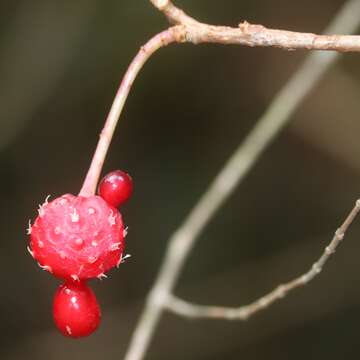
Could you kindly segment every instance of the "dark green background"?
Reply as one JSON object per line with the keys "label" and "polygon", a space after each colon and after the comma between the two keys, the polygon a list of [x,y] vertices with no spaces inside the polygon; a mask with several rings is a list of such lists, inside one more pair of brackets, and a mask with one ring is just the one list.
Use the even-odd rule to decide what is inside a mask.
{"label": "dark green background", "polygon": [[[25,232],[29,218],[34,219],[37,206],[50,193],[53,198],[64,193],[79,191],[105,118],[122,75],[140,46],[155,33],[167,27],[166,20],[145,0],[112,1],[86,0],[68,1],[40,0],[1,1],[0,6],[0,227],[1,231],[0,260],[0,359],[122,359],[147,293],[155,277],[168,239],[218,171],[305,56],[307,52],[214,45],[173,45],[158,52],[143,69],[134,86],[117,129],[104,170],[125,169],[134,177],[135,194],[122,212],[129,229],[126,251],[133,256],[105,281],[92,282],[103,309],[103,322],[99,331],[88,339],[73,341],[59,336],[52,323],[51,303],[58,281],[39,269],[26,251],[28,239]],[[360,87],[359,54],[346,54],[324,77],[293,117],[292,122],[268,150],[202,235],[189,258],[176,290],[177,294],[197,303],[235,306],[248,303],[280,283],[305,271],[320,254],[360,193],[359,96]],[[359,357],[360,283],[360,226],[357,220],[336,254],[318,279],[247,322],[191,321],[167,314],[163,317],[146,359],[277,359],[349,359]],[[235,26],[243,20],[272,27],[320,33],[344,2],[338,0],[292,1],[179,0],[175,3],[202,21]]]}

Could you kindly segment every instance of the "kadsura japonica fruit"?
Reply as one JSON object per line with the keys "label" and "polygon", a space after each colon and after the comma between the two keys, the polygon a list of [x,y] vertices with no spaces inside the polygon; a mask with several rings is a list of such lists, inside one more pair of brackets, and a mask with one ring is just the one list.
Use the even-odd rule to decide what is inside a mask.
{"label": "kadsura japonica fruit", "polygon": [[[54,320],[59,330],[65,335],[76,338],[89,335],[98,327],[100,320],[100,311],[95,295],[86,284],[86,280],[106,277],[105,273],[122,262],[125,243],[124,239],[126,234],[120,212],[113,204],[119,204],[118,198],[128,198],[131,194],[127,186],[132,185],[131,177],[126,176],[126,187],[106,187],[106,198],[97,195],[85,196],[66,194],[51,201],[47,201],[39,207],[38,216],[33,225],[29,226],[30,242],[29,252],[42,268],[58,278],[65,280],[65,284],[60,286],[55,295],[53,308]],[[125,190],[127,194],[120,194]],[[110,201],[116,197],[116,201]]]}

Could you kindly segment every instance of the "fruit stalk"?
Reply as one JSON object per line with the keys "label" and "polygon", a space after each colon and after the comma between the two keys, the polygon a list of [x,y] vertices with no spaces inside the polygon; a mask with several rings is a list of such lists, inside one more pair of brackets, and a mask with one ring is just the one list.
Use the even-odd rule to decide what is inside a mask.
{"label": "fruit stalk", "polygon": [[156,50],[173,42],[180,41],[179,37],[178,26],[174,26],[158,34],[152,38],[143,46],[140,49],[128,68],[117,92],[109,113],[102,131],[87,174],[79,194],[81,196],[90,196],[95,194],[96,189],[105,158],[111,142],[117,123],[133,83],[138,73],[148,59]]}

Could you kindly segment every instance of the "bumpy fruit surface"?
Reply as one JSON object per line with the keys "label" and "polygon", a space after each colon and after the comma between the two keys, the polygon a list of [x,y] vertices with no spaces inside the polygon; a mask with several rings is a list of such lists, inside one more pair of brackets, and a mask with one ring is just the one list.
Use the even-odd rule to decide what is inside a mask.
{"label": "bumpy fruit surface", "polygon": [[133,183],[132,179],[129,174],[123,171],[119,170],[115,170],[106,175],[101,181],[99,185],[98,191],[100,196],[107,202],[113,206],[117,207],[121,205],[127,201],[130,197],[133,191]]}
{"label": "bumpy fruit surface", "polygon": [[57,277],[72,280],[84,280],[97,277],[103,277],[105,272],[117,265],[121,262],[122,255],[124,248],[124,231],[122,219],[119,211],[107,203],[99,196],[82,197],[66,194],[40,206],[39,214],[30,230],[31,235],[30,252],[43,269],[47,270]]}
{"label": "bumpy fruit surface", "polygon": [[55,294],[53,304],[53,316],[55,324],[62,334],[69,337],[77,338],[87,336],[94,332],[99,327],[101,315],[100,309],[93,291],[83,282],[68,282],[60,286],[59,286]]}

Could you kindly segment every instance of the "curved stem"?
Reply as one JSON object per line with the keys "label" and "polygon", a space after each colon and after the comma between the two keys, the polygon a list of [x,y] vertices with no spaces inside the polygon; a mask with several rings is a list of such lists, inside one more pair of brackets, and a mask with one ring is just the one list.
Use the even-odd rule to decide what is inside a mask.
{"label": "curved stem", "polygon": [[138,73],[145,63],[154,52],[160,48],[165,46],[173,42],[181,42],[184,36],[183,26],[174,26],[156,35],[152,38],[143,46],[140,49],[128,68],[117,92],[103,129],[100,134],[99,140],[87,174],[80,192],[79,196],[90,196],[95,194],[96,188],[98,182],[105,158],[111,142],[117,123],[133,83]]}

